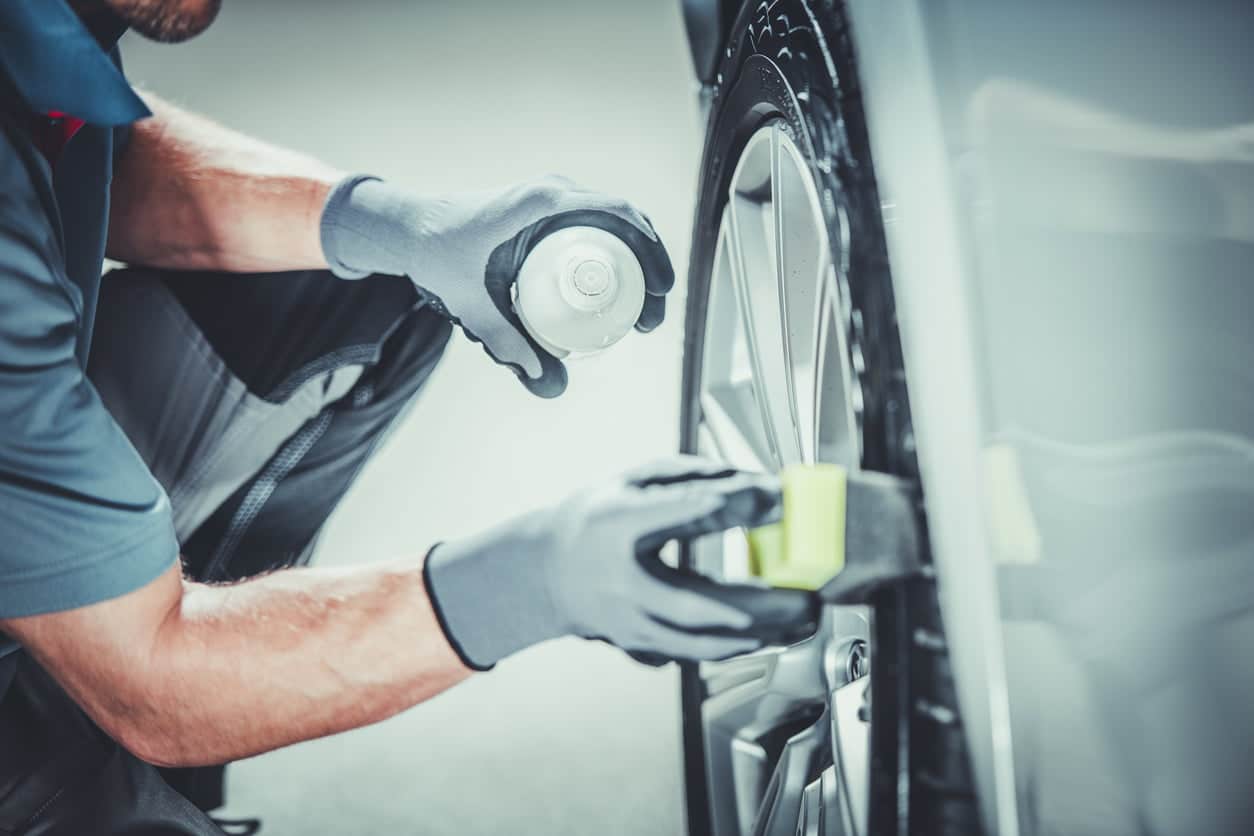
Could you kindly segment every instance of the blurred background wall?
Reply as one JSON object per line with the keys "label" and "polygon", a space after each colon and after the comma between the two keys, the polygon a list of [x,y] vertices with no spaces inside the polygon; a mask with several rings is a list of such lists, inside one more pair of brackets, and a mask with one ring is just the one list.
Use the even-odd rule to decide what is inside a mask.
{"label": "blurred background wall", "polygon": [[[470,342],[456,338],[427,391],[330,521],[319,546],[318,563],[340,565],[421,552],[434,541],[466,534],[510,515],[559,499],[581,486],[676,448],[683,285],[701,132],[678,0],[548,0],[544,2],[227,0],[215,27],[189,44],[162,47],[128,35],[123,48],[127,71],[135,83],[250,134],[314,154],[346,170],[375,173],[416,189],[436,191],[496,186],[549,173],[562,173],[589,187],[626,196],[649,214],[670,249],[680,281],[666,325],[650,337],[631,336],[610,353],[573,364],[569,392],[555,403],[536,400]],[[681,832],[682,809],[676,672],[639,667],[606,646],[565,639],[529,651],[382,725],[252,759],[231,771],[229,812],[263,817],[267,833],[424,834],[660,834]]]}

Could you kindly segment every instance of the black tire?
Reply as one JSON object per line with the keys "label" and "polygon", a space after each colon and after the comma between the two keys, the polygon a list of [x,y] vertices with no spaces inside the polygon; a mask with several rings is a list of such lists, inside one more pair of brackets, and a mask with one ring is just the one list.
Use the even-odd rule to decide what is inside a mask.
{"label": "black tire", "polygon": [[[783,119],[794,142],[808,158],[832,242],[839,242],[838,211],[846,216],[848,287],[853,311],[850,339],[861,349],[865,370],[859,377],[863,400],[861,430],[863,468],[917,479],[912,429],[879,203],[857,83],[848,27],[840,4],[784,0],[768,4],[749,0],[734,23],[717,78],[703,156],[688,286],[681,437],[684,451],[695,452],[700,410],[698,398],[708,295],[718,227],[734,165],[752,132],[769,119]],[[934,583],[926,578],[880,590],[872,600],[871,762],[869,834],[974,834],[981,831]],[[701,714],[706,689],[695,664],[682,669],[682,704],[688,825],[691,836],[725,836],[712,831]]]}

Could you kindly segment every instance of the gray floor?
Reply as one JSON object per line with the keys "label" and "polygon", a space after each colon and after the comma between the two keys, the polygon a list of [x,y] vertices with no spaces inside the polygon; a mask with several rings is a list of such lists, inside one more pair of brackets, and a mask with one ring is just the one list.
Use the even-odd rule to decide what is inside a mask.
{"label": "gray floor", "polygon": [[[555,171],[634,200],[650,214],[684,274],[700,135],[677,0],[530,2],[228,2],[216,27],[192,43],[166,48],[128,39],[125,55],[132,79],[158,93],[272,141],[300,147],[346,169],[376,172],[417,188],[436,190],[493,186]],[[569,640],[534,649],[414,710],[376,727],[266,755],[235,767],[231,781],[232,811],[263,815],[272,833],[422,834],[667,834],[682,830],[675,672],[638,667],[606,647]],[[610,353],[574,364],[570,391],[558,403],[534,400],[507,374],[493,367],[477,346],[458,339],[425,396],[330,522],[318,559],[330,565],[418,552],[435,540],[470,532],[501,517],[559,498],[574,488],[675,448],[682,326],[676,304],[668,325],[649,338],[634,335]]]}

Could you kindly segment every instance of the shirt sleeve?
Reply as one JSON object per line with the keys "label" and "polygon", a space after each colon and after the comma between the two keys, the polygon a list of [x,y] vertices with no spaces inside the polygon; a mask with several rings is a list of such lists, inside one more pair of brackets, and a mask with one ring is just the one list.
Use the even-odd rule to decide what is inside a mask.
{"label": "shirt sleeve", "polygon": [[81,299],[65,274],[59,238],[29,164],[0,128],[0,619],[76,608],[125,594],[153,580],[177,560],[178,549],[167,497],[90,385],[75,354],[81,328]]}

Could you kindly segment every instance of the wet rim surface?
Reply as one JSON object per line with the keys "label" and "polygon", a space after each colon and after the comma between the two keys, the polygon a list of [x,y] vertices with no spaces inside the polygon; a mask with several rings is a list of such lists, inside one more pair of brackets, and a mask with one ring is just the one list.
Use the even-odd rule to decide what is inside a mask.
{"label": "wet rim surface", "polygon": [[[735,167],[720,223],[709,288],[700,379],[699,450],[743,468],[774,471],[787,464],[824,461],[856,469],[860,460],[861,354],[849,340],[850,298],[845,283],[848,224],[840,221],[832,241],[807,163],[782,120],[767,121],[750,137]],[[869,666],[869,613],[861,607],[828,608],[817,637],[801,644],[701,667],[707,695],[701,710],[714,833],[822,833],[840,820],[846,833],[866,833],[868,725],[864,708]],[[739,581],[747,575],[747,554],[740,531],[697,545],[693,554],[697,569],[717,577]]]}

